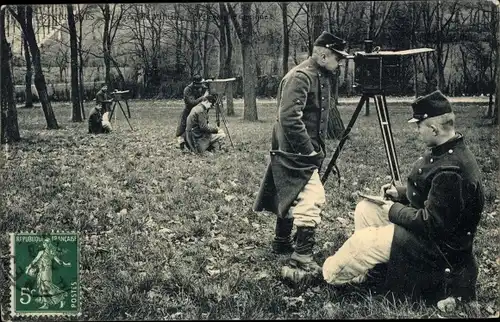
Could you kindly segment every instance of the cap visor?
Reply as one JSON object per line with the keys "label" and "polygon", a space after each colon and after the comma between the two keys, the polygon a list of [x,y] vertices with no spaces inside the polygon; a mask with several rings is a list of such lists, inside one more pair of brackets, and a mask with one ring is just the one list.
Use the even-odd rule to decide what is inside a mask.
{"label": "cap visor", "polygon": [[420,121],[420,119],[415,118],[411,118],[413,119],[408,120],[408,123],[415,123]]}
{"label": "cap visor", "polygon": [[331,50],[343,56],[344,57],[350,56],[349,55],[347,52],[343,51],[341,51],[331,48]]}

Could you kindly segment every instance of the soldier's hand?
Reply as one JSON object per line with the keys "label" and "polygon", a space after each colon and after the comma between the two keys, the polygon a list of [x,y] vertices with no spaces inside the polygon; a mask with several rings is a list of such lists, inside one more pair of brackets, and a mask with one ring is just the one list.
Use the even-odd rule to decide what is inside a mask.
{"label": "soldier's hand", "polygon": [[397,199],[399,195],[397,190],[395,186],[391,183],[387,184],[386,184],[381,187],[380,192],[381,196],[385,198],[388,196],[391,198],[396,199]]}

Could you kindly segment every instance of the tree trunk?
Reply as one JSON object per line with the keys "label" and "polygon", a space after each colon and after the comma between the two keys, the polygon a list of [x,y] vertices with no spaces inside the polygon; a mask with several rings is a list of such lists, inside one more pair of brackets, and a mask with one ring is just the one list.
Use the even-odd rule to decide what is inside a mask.
{"label": "tree trunk", "polygon": [[32,80],[33,75],[33,71],[31,57],[29,49],[29,46],[23,34],[22,36],[24,49],[24,54],[26,63],[25,86],[25,108],[32,108],[33,106]]}
{"label": "tree trunk", "polygon": [[28,5],[25,12],[23,6],[18,6],[18,14],[16,19],[20,25],[26,37],[30,50],[32,58],[35,76],[34,81],[46,120],[48,129],[58,129],[59,127],[50,102],[48,96],[46,83],[41,64],[40,51],[35,37],[35,33],[33,28],[32,17],[33,11],[32,7]]}
{"label": "tree trunk", "polygon": [[224,3],[219,3],[219,26],[218,24],[219,30],[220,41],[219,52],[219,70],[218,77],[221,78],[225,78],[226,76],[226,71],[225,66],[227,46],[224,21],[223,15],[224,13]]}
{"label": "tree trunk", "polygon": [[[496,82],[495,93],[496,91],[495,98],[495,104],[493,118],[494,116],[493,123],[494,125],[498,125],[500,120],[499,121],[500,116],[499,112],[500,104],[500,80],[498,79],[500,74],[500,50],[497,45],[496,52],[496,69],[497,73],[495,78]],[[499,44],[500,42],[500,6],[497,6],[496,10],[497,18],[497,30],[496,34],[497,44]]]}
{"label": "tree trunk", "polygon": [[323,30],[323,3],[321,2],[313,2],[315,3],[311,3],[311,7],[312,13],[311,11],[312,21],[312,35],[311,44],[313,44],[316,39],[320,36]]}
{"label": "tree trunk", "polygon": [[241,3],[242,13],[242,22],[241,26],[242,32],[242,36],[240,40],[242,47],[243,70],[244,96],[244,120],[253,121],[257,121],[258,119],[256,100],[256,87],[257,83],[256,70],[256,61],[255,52],[253,46],[254,43],[253,38],[253,27],[251,13],[251,9],[252,3],[248,3]]}
{"label": "tree trunk", "polygon": [[288,21],[287,17],[288,13],[287,7],[288,9],[288,4],[289,3],[285,2],[281,4],[282,19],[283,33],[283,46],[282,67],[282,76],[286,75],[288,71],[288,61],[289,53],[290,41],[289,36]]}
{"label": "tree trunk", "polygon": [[[206,80],[209,76],[208,59],[209,55],[208,50],[208,34],[210,25],[210,21],[207,16],[205,23],[203,42],[203,55],[202,59],[203,67],[203,75]],[[208,4],[207,6],[207,11],[208,9]]]}
{"label": "tree trunk", "polygon": [[10,45],[7,41],[5,33],[5,10],[0,10],[0,29],[1,59],[1,71],[2,75],[1,88],[1,100],[0,104],[1,108],[0,125],[0,144],[15,142],[20,140],[16,106],[14,95],[14,88],[10,66],[10,60],[12,56]]}
{"label": "tree trunk", "polygon": [[[231,35],[231,27],[229,19],[229,13],[226,5],[223,5],[223,20],[225,36],[227,48],[226,54],[225,69],[226,77],[230,78],[233,75],[232,70],[232,59],[233,47]],[[226,99],[226,107],[228,116],[235,116],[233,97],[233,93],[234,87],[232,81],[228,86],[227,90]]]}
{"label": "tree trunk", "polygon": [[76,28],[72,4],[67,4],[68,19],[68,23],[70,38],[71,65],[71,95],[73,108],[72,109],[72,122],[83,122],[81,111],[81,107],[79,101],[80,94],[79,96],[78,71],[78,62],[77,39]]}
{"label": "tree trunk", "polygon": [[104,6],[103,14],[104,20],[104,28],[102,41],[103,43],[103,49],[105,69],[105,81],[108,86],[111,87],[111,77],[110,72],[111,68],[110,51],[111,50],[110,45],[110,18],[111,20],[110,14],[110,10],[109,5],[107,2]]}

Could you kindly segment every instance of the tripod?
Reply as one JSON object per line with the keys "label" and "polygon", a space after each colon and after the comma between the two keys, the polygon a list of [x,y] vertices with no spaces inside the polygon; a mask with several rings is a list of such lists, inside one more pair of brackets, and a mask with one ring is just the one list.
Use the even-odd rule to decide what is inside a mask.
{"label": "tripod", "polygon": [[385,94],[372,94],[364,93],[361,98],[346,128],[343,133],[341,138],[332,158],[329,163],[325,172],[321,179],[322,183],[324,184],[333,168],[335,167],[339,182],[340,182],[340,174],[336,165],[336,161],[343,147],[354,124],[357,119],[362,108],[371,96],[374,98],[380,127],[384,143],[385,150],[394,184],[400,184],[401,180],[398,161],[394,143]]}
{"label": "tripod", "polygon": [[216,123],[219,128],[220,126],[220,120],[222,115],[222,121],[229,139],[232,147],[234,148],[234,146],[227,126],[227,122],[225,116],[223,112],[223,106],[222,95],[216,94],[212,94],[217,97],[216,98],[215,106],[216,118]]}
{"label": "tripod", "polygon": [[[110,122],[114,112],[117,105],[119,106],[128,124],[132,131],[133,131],[133,129],[129,121],[130,115],[130,109],[128,104],[128,100],[125,98],[122,99],[126,102],[125,103],[127,108],[128,114],[128,118],[127,116],[120,101],[120,99],[119,95],[115,95],[115,96],[112,101],[108,101],[110,102],[114,102],[110,112],[109,118]],[[123,92],[117,92],[120,94]]]}

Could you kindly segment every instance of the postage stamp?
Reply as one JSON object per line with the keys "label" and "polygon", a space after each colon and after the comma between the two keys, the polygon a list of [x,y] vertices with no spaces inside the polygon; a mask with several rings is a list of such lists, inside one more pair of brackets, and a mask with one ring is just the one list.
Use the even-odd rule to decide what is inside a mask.
{"label": "postage stamp", "polygon": [[59,233],[10,233],[11,241],[10,247],[11,251],[11,273],[14,278],[11,288],[11,316],[81,315],[80,278],[80,256],[79,237],[77,233]]}

